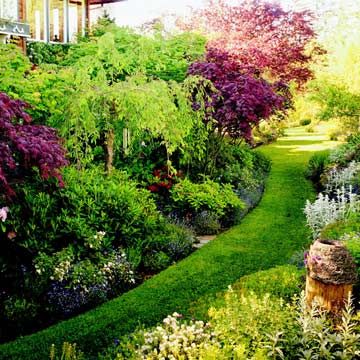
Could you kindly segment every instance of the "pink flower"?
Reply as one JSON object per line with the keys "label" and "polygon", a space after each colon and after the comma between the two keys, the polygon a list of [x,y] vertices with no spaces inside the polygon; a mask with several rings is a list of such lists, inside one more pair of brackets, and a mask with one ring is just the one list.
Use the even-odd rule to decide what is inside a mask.
{"label": "pink flower", "polygon": [[4,207],[0,208],[0,221],[1,219],[3,223],[7,218],[7,216],[9,209],[8,207]]}
{"label": "pink flower", "polygon": [[9,240],[13,240],[16,236],[17,234],[13,231],[9,231],[11,232],[8,232],[7,236]]}

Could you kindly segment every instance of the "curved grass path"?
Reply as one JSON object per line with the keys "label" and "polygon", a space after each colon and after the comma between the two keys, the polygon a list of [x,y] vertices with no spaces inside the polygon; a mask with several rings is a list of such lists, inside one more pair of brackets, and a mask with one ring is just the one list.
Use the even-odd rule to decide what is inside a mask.
{"label": "curved grass path", "polygon": [[59,349],[64,341],[76,342],[89,358],[111,344],[114,339],[133,330],[138,324],[152,325],[158,322],[168,314],[176,311],[188,315],[193,315],[192,309],[197,309],[197,316],[202,315],[194,303],[199,299],[211,298],[218,292],[223,290],[242,276],[277,265],[286,263],[293,253],[307,244],[308,234],[304,224],[305,219],[302,210],[306,199],[314,196],[311,184],[304,179],[303,172],[311,155],[318,150],[322,150],[333,145],[320,135],[303,133],[301,127],[288,132],[288,136],[271,145],[264,147],[260,150],[272,159],[272,171],[267,181],[266,190],[259,206],[246,217],[241,224],[220,235],[213,241],[194,253],[186,259],[162,272],[126,294],[82,315],[51,327],[43,331],[0,346],[0,359],[48,359],[50,344],[55,343]]}

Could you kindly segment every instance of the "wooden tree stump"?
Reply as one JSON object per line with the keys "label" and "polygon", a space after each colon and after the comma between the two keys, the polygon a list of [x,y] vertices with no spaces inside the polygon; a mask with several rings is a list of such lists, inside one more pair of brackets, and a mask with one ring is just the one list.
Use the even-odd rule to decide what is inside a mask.
{"label": "wooden tree stump", "polygon": [[307,268],[306,289],[306,301],[310,307],[314,301],[321,307],[333,313],[337,313],[343,309],[349,295],[352,291],[353,284],[356,283],[357,277],[356,266],[352,257],[348,251],[341,242],[337,241],[323,240],[316,240],[314,244],[310,247],[309,253],[306,257]]}

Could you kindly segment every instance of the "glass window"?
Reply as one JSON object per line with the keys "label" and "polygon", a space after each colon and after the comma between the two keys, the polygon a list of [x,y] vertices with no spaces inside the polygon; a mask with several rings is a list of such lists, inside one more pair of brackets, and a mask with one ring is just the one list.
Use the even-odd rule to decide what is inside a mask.
{"label": "glass window", "polygon": [[14,20],[18,20],[18,14],[19,10],[18,7],[18,0],[0,0],[0,18]]}

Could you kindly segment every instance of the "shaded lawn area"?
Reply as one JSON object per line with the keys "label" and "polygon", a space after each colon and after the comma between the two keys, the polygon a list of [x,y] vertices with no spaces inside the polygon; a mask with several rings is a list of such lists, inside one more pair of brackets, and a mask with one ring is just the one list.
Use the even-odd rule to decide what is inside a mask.
{"label": "shaded lawn area", "polygon": [[224,290],[242,276],[261,270],[270,268],[287,262],[294,252],[305,247],[310,241],[309,233],[305,226],[305,219],[303,209],[306,199],[315,197],[312,185],[305,179],[303,174],[309,159],[314,152],[331,147],[335,143],[327,141],[322,135],[304,133],[302,127],[288,131],[288,136],[271,145],[265,146],[259,149],[272,160],[272,169],[266,185],[266,190],[259,206],[243,219],[241,224],[232,228],[182,261],[150,279],[135,289],[84,314],[58,324],[40,332],[0,346],[0,359],[48,359],[50,346],[54,343],[60,349],[64,341],[77,344],[89,358],[94,357],[121,335],[131,332],[140,324],[147,326],[154,325],[175,310],[187,316],[205,317],[209,302],[219,292]]}

